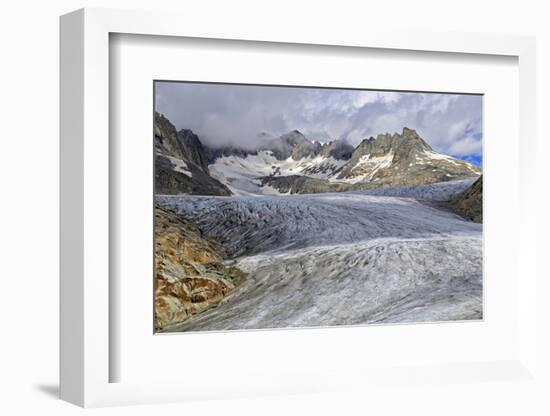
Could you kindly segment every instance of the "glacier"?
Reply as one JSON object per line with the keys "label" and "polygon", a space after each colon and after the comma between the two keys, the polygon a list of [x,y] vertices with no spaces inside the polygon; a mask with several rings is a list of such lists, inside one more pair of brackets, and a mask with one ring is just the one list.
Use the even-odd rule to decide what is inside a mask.
{"label": "glacier", "polygon": [[196,223],[205,235],[218,239],[224,246],[229,256],[228,264],[235,265],[249,274],[247,281],[217,306],[167,330],[172,331],[205,331],[371,324],[379,323],[424,322],[479,319],[483,318],[482,301],[482,225],[471,222],[435,204],[467,188],[476,179],[429,185],[378,189],[366,191],[278,196],[265,195],[220,197],[202,196],[156,196],[155,202]]}
{"label": "glacier", "polygon": [[332,157],[314,156],[308,156],[295,161],[292,157],[282,160],[278,160],[271,151],[260,151],[256,154],[251,154],[241,157],[233,155],[219,157],[214,163],[209,165],[210,172],[213,178],[225,184],[234,195],[246,195],[281,194],[275,189],[261,184],[261,177],[273,176],[306,175],[313,178],[322,179],[329,179],[345,164],[346,160],[337,160]]}

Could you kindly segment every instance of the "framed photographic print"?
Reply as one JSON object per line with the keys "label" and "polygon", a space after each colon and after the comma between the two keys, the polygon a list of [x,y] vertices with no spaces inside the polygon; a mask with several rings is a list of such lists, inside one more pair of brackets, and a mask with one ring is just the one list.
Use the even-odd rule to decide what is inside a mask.
{"label": "framed photographic print", "polygon": [[524,37],[372,30],[325,36],[321,27],[304,33],[297,29],[281,31],[275,24],[243,26],[238,34],[228,22],[206,26],[171,14],[84,9],[61,18],[61,397],[82,407],[277,394],[319,392],[438,381],[471,383],[533,380],[536,361],[535,244],[532,189],[529,180],[534,168],[529,150],[534,137],[534,40]]}

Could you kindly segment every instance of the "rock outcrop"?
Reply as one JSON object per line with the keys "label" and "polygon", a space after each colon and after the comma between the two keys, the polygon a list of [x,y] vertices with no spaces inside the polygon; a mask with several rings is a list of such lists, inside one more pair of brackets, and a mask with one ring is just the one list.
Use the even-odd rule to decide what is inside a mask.
{"label": "rock outcrop", "polygon": [[327,157],[331,157],[337,160],[348,160],[351,158],[355,148],[344,140],[334,140],[323,144],[320,153],[321,156]]}
{"label": "rock outcrop", "polygon": [[455,211],[465,217],[477,223],[482,223],[483,198],[482,197],[482,183],[483,181],[482,176],[474,182],[469,188],[453,197],[449,202],[449,206]]}
{"label": "rock outcrop", "polygon": [[197,227],[191,222],[169,210],[156,206],[155,212],[155,330],[162,330],[171,325],[182,323],[194,315],[216,306],[246,279],[246,274],[236,267],[224,264],[225,250],[215,239],[205,237]]}
{"label": "rock outcrop", "polygon": [[236,156],[241,158],[245,158],[249,155],[257,155],[259,151],[245,149],[230,145],[225,145],[225,146],[214,148],[207,148],[207,153],[208,163],[211,164],[215,163],[216,159],[222,158],[223,157]]}
{"label": "rock outcrop", "polygon": [[207,149],[208,157],[208,163],[213,164],[215,160],[221,157],[234,156],[244,158],[249,155],[257,155],[259,151],[268,151],[272,153],[276,159],[281,161],[290,158],[297,161],[307,158],[313,158],[317,156],[321,156],[325,158],[332,158],[336,160],[349,160],[355,148],[344,140],[335,140],[325,143],[309,139],[297,129],[277,137],[273,136],[265,132],[261,132],[257,137],[257,145],[255,149],[247,148],[241,148],[236,146],[230,145]]}
{"label": "rock outcrop", "polygon": [[261,178],[261,185],[263,186],[268,185],[276,189],[281,193],[286,194],[308,194],[334,192],[342,192],[365,189],[365,187],[360,184],[351,184],[340,182],[331,182],[325,179],[312,178],[312,177],[300,175],[290,175],[286,176],[269,176]]}

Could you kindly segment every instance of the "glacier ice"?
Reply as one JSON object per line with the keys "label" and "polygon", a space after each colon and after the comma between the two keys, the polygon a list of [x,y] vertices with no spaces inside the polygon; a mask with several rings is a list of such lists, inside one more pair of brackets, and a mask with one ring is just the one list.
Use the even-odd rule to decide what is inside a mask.
{"label": "glacier ice", "polygon": [[218,330],[322,326],[480,319],[482,315],[482,225],[464,220],[452,212],[430,205],[464,189],[472,182],[465,180],[422,186],[394,188],[355,192],[284,196],[244,196],[222,197],[188,196],[157,196],[156,202],[195,222],[204,233],[221,241],[231,257],[228,261],[249,273],[248,281],[216,307],[170,329],[174,331]]}

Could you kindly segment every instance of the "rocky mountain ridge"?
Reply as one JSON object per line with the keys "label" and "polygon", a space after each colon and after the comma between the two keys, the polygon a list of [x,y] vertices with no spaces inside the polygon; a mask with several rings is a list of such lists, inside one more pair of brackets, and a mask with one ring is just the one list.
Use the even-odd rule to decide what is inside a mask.
{"label": "rocky mountain ridge", "polygon": [[170,121],[159,113],[155,113],[154,124],[155,170],[155,194],[191,194],[214,195],[230,195],[231,191],[223,184],[211,176],[208,165],[208,151],[202,144],[199,138],[190,130],[185,129],[178,131]]}
{"label": "rocky mountain ridge", "polygon": [[213,148],[208,148],[209,158],[209,163],[214,163],[217,158],[233,156],[245,157],[248,155],[257,155],[259,151],[266,151],[271,152],[276,159],[281,161],[290,158],[296,161],[309,157],[312,158],[317,156],[332,157],[338,160],[349,160],[355,148],[344,140],[334,140],[324,143],[306,138],[299,130],[294,130],[280,136],[274,136],[262,131],[257,137],[258,144],[255,149],[246,148],[229,145]]}
{"label": "rocky mountain ridge", "polygon": [[337,178],[341,180],[368,182],[374,187],[389,186],[416,185],[462,179],[480,175],[482,171],[478,167],[462,160],[436,152],[432,148],[415,130],[404,127],[402,133],[386,134],[378,135],[376,139],[372,137],[361,142],[354,151],[350,160],[340,171]]}
{"label": "rocky mountain ridge", "polygon": [[418,185],[477,177],[482,173],[480,168],[465,161],[436,152],[415,130],[404,127],[401,133],[387,133],[365,139],[355,148],[343,140],[334,140],[326,143],[310,140],[297,129],[277,137],[262,132],[258,136],[258,145],[254,150],[231,146],[212,148],[204,145],[193,131],[184,129],[179,131],[162,115],[155,113],[155,147],[157,155],[157,193],[176,194],[229,195],[335,192],[393,186]]}

